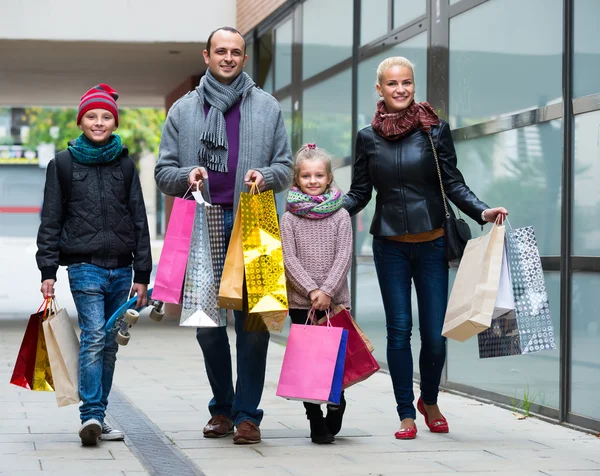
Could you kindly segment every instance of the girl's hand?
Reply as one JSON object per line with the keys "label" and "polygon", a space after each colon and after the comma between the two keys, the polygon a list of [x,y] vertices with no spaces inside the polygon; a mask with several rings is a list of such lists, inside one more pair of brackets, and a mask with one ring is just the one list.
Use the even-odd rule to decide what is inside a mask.
{"label": "girl's hand", "polygon": [[331,305],[331,297],[319,290],[313,290],[309,296],[311,300],[312,306],[315,310],[325,311],[329,309]]}
{"label": "girl's hand", "polygon": [[491,223],[495,222],[499,214],[500,215],[504,215],[505,218],[508,214],[508,210],[506,208],[502,207],[498,207],[494,208],[488,209],[483,212],[482,217],[486,222],[490,222]]}

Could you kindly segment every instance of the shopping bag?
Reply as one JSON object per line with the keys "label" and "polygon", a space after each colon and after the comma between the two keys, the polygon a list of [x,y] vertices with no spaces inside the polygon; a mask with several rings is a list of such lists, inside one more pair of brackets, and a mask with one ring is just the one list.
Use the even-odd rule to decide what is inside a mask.
{"label": "shopping bag", "polygon": [[206,209],[210,206],[203,200],[201,192],[193,192],[196,204],[192,236],[185,278],[180,326],[197,327],[216,327],[225,326],[227,321],[222,318],[217,305],[217,292],[212,261]]}
{"label": "shopping bag", "polygon": [[245,325],[245,330],[249,331],[258,330],[262,327],[267,331],[281,332],[288,313],[286,282],[280,233],[273,190],[258,193],[258,188],[254,185],[249,193],[242,193],[240,197],[240,210],[242,230],[242,242],[244,257],[245,283],[247,292],[248,314]]}
{"label": "shopping bag", "polygon": [[[344,365],[344,371],[342,383],[342,389],[345,389],[368,378],[381,368],[369,350],[365,342],[357,330],[357,326],[354,320],[351,316],[348,310],[344,309],[339,312],[329,319],[330,325],[334,327],[339,327],[348,331],[346,354]],[[327,326],[327,317],[319,319],[319,326]]]}
{"label": "shopping bag", "polygon": [[534,353],[539,351],[556,349],[555,338],[542,266],[533,226],[514,229],[508,226],[506,233],[508,268],[511,281],[514,301],[514,310],[493,319],[490,328],[478,335],[479,357],[486,358]]}
{"label": "shopping bag", "polygon": [[226,254],[220,281],[218,300],[219,307],[226,309],[239,310],[243,310],[243,303],[244,263],[242,241],[241,218],[240,207],[238,206],[230,239]]}
{"label": "shopping bag", "polygon": [[443,336],[460,341],[464,341],[490,327],[498,293],[504,249],[505,226],[495,223],[489,233],[480,237],[469,240],[460,263],[449,299],[442,332]]}
{"label": "shopping bag", "polygon": [[[355,320],[351,319],[352,324],[361,337],[370,352],[374,352],[374,346]],[[341,305],[332,305],[332,310],[334,315],[346,309],[345,306],[340,304]],[[319,324],[326,321],[326,317],[319,320]]]}
{"label": "shopping bag", "polygon": [[340,404],[348,331],[339,327],[292,324],[290,330],[276,395],[291,400],[305,401],[319,404],[323,403]]}
{"label": "shopping bag", "polygon": [[515,308],[512,285],[508,264],[506,237],[505,238],[500,278],[497,297],[493,314],[492,319],[497,318],[514,310]]}
{"label": "shopping bag", "polygon": [[48,313],[51,312],[49,298],[40,307],[36,313],[31,315],[27,326],[17,358],[10,383],[30,390],[39,391],[54,391],[53,386],[53,381],[44,337],[44,333],[42,325],[43,320],[47,318]]}
{"label": "shopping bag", "polygon": [[190,247],[196,207],[195,201],[175,197],[157,269],[153,293],[153,300],[176,304],[180,303]]}
{"label": "shopping bag", "polygon": [[48,317],[42,324],[54,386],[55,394],[58,406],[62,407],[71,404],[78,404],[80,401],[78,381],[79,365],[79,341],[66,310],[60,309]]}

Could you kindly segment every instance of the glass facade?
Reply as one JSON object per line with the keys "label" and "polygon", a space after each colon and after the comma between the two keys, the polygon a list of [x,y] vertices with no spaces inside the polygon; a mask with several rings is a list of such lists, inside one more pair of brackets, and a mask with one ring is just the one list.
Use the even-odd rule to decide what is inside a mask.
{"label": "glass facade", "polygon": [[[407,56],[415,65],[416,101],[427,100],[452,127],[459,167],[468,185],[489,206],[507,206],[512,227],[533,226],[537,237],[558,349],[535,354],[479,360],[476,339],[448,342],[448,357],[442,387],[489,398],[510,406],[527,397],[536,411],[556,420],[600,430],[600,410],[596,396],[600,390],[600,354],[596,351],[600,326],[593,293],[600,287],[600,187],[600,81],[600,32],[596,24],[600,14],[600,2],[593,0],[359,0],[289,2],[288,11],[261,26],[255,58],[257,83],[281,101],[294,150],[305,142],[314,142],[333,153],[335,182],[344,191],[351,183],[353,147],[356,131],[370,123],[379,97],[375,89],[377,65],[387,56]],[[375,199],[354,219],[355,261],[351,274],[353,294],[353,314],[374,344],[376,358],[386,367],[385,316],[372,256],[369,230]],[[413,295],[413,358],[420,352],[417,300]],[[488,232],[468,218],[474,237]],[[331,28],[331,18],[336,18],[334,35]],[[456,273],[450,272],[451,285]]]}

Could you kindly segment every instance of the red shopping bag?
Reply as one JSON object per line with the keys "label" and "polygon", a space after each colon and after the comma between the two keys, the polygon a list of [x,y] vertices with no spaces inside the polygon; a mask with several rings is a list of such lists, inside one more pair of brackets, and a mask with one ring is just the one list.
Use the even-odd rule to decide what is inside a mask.
{"label": "red shopping bag", "polygon": [[152,298],[158,301],[180,304],[191,240],[196,206],[196,201],[179,198],[175,198],[158,265]]}
{"label": "red shopping bag", "polygon": [[[40,307],[36,313],[31,315],[23,339],[17,358],[10,383],[30,390],[39,391],[54,391],[52,375],[43,330],[42,323],[50,311],[49,304],[51,300],[46,300]],[[44,306],[43,312],[40,310]]]}
{"label": "red shopping bag", "polygon": [[[342,388],[345,389],[368,378],[381,368],[370,351],[365,341],[357,330],[352,318],[348,310],[344,309],[329,319],[332,326],[342,328],[348,330],[348,336]],[[321,322],[320,320],[320,326],[327,325],[326,318]]]}
{"label": "red shopping bag", "polygon": [[340,327],[304,325],[292,324],[289,335],[276,394],[286,399],[305,401],[319,404],[324,403],[340,404],[347,338],[348,332]]}

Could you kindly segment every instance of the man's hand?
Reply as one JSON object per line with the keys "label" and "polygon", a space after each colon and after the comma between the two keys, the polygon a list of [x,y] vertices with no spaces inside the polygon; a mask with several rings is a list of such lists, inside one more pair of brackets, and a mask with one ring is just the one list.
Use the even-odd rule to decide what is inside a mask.
{"label": "man's hand", "polygon": [[325,311],[329,309],[331,305],[331,297],[323,292],[319,290],[313,290],[309,295],[311,300],[312,306],[315,310]]}
{"label": "man's hand", "polygon": [[246,174],[244,178],[244,182],[246,186],[251,187],[254,182],[258,187],[259,191],[264,191],[266,186],[265,184],[263,175],[259,172],[255,170],[249,170]]}
{"label": "man's hand", "polygon": [[137,300],[135,308],[140,308],[146,306],[148,302],[147,294],[148,284],[134,283],[132,289],[131,295],[129,296],[130,298],[137,294]]}
{"label": "man's hand", "polygon": [[41,285],[41,289],[40,289],[43,295],[44,299],[50,298],[54,298],[55,297],[54,290],[54,283],[57,281],[54,279],[48,279],[43,281]]}
{"label": "man's hand", "polygon": [[208,173],[204,167],[195,167],[190,173],[188,177],[188,186],[194,186],[194,191],[196,190],[201,191],[203,184],[203,178],[204,180],[208,179]]}

